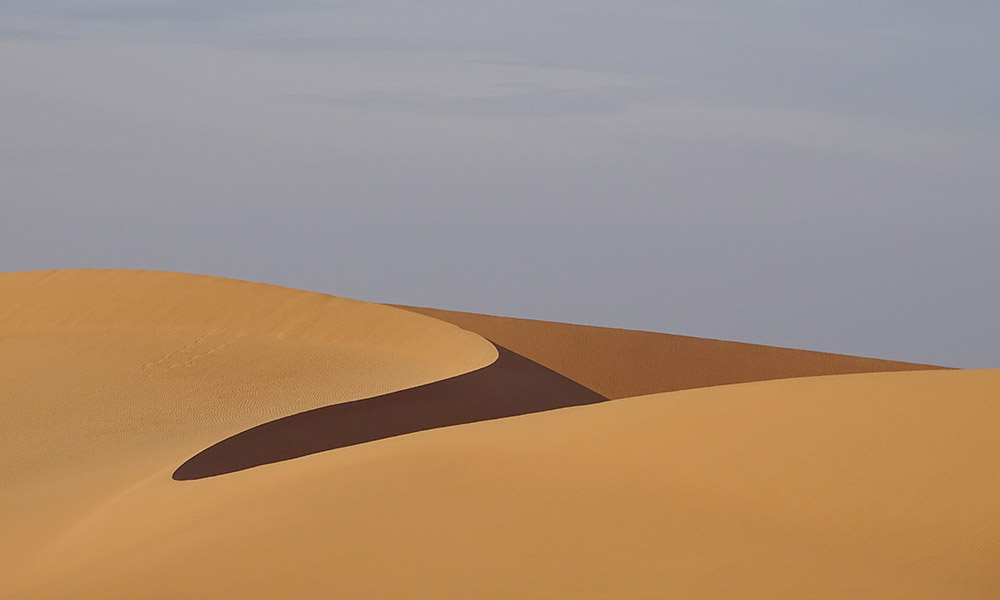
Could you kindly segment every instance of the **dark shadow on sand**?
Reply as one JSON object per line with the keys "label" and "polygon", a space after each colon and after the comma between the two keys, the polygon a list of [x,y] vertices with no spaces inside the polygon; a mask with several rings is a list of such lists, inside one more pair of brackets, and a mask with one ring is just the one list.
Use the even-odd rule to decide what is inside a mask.
{"label": "dark shadow on sand", "polygon": [[181,465],[173,474],[174,480],[193,480],[229,473],[339,448],[420,431],[606,401],[605,397],[543,366],[497,345],[499,356],[494,363],[475,371],[444,380],[375,397],[328,406],[296,414],[259,425],[223,440],[200,452]]}

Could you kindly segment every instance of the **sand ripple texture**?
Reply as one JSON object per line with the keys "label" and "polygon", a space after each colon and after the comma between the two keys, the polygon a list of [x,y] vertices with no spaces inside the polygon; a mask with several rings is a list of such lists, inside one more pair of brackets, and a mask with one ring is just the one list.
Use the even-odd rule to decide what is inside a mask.
{"label": "sand ripple texture", "polygon": [[[0,598],[998,598],[1000,586],[1000,370],[962,371],[655,334],[443,313],[432,315],[266,285],[201,276],[129,271],[59,271],[0,274]],[[189,481],[171,478],[177,466],[219,441],[293,414],[420,388],[427,406],[435,407],[432,389],[452,389],[476,397],[469,374],[523,373],[495,368],[498,350],[486,337],[533,361],[540,381],[586,405],[424,430]]]}

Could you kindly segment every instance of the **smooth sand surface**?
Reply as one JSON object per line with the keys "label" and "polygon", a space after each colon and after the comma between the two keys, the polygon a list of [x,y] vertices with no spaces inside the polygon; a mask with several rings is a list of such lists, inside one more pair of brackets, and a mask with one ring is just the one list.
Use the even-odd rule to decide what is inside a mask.
{"label": "smooth sand surface", "polygon": [[514,318],[398,305],[402,308],[458,325],[554,370],[609,398],[621,398],[660,392],[784,378],[839,374],[937,369],[942,367],[886,360],[667,334]]}
{"label": "smooth sand surface", "polygon": [[45,583],[19,597],[306,598],[562,598],[995,598],[1000,590],[1000,479],[997,475],[1000,372],[945,371],[799,379],[670,393],[423,432],[198,481],[176,482],[165,472],[136,483],[83,520],[44,553]]}
{"label": "smooth sand surface", "polygon": [[162,470],[168,475],[183,461],[217,441],[265,421],[313,408],[408,388],[478,369],[496,360],[496,348],[482,338],[445,323],[393,308],[272,286],[211,277],[135,271],[62,271],[0,274],[0,406],[3,430],[0,436],[0,595],[33,579],[31,565],[52,543],[117,494]]}
{"label": "smooth sand surface", "polygon": [[0,274],[0,533],[0,598],[790,598],[1000,598],[1000,371],[933,370],[794,378],[662,393],[417,432],[187,482],[171,479],[179,464],[222,439],[293,413],[489,372],[499,353],[485,338],[407,311],[270,286],[196,276],[139,272],[77,271]]}

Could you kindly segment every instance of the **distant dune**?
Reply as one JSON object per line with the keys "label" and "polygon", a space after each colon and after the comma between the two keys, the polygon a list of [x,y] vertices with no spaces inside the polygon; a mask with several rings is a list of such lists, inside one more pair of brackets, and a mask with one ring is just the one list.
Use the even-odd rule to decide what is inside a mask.
{"label": "distant dune", "polygon": [[0,274],[0,599],[13,598],[1000,598],[1000,370],[969,371],[677,336],[372,304],[257,283],[174,273],[86,270]]}
{"label": "distant dune", "polygon": [[940,369],[934,366],[676,335],[503,317],[400,305],[402,308],[454,324],[476,333],[542,364],[610,398],[622,398],[653,393],[783,378],[854,373]]}

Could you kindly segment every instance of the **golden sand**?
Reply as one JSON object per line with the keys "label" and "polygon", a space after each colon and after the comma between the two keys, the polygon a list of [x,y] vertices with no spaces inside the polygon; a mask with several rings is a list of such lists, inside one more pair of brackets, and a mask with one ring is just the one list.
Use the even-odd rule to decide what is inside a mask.
{"label": "golden sand", "polygon": [[397,390],[447,378],[488,365],[498,356],[492,344],[457,327],[397,309],[301,291],[225,279],[166,273],[115,271],[16,272],[0,275],[0,405],[3,414],[0,473],[0,595],[40,575],[31,567],[47,548],[124,490],[162,471],[167,475],[185,459],[214,442],[262,422],[311,408]]}
{"label": "golden sand", "polygon": [[447,323],[401,310],[258,284],[195,276],[138,272],[78,271],[0,275],[0,404],[4,417],[0,448],[0,598],[663,598],[1000,598],[1000,371],[920,371],[805,377],[662,393],[409,434],[194,481],[174,481],[170,475],[186,458],[230,434],[293,412],[437,381],[490,365],[498,355],[489,341]]}

